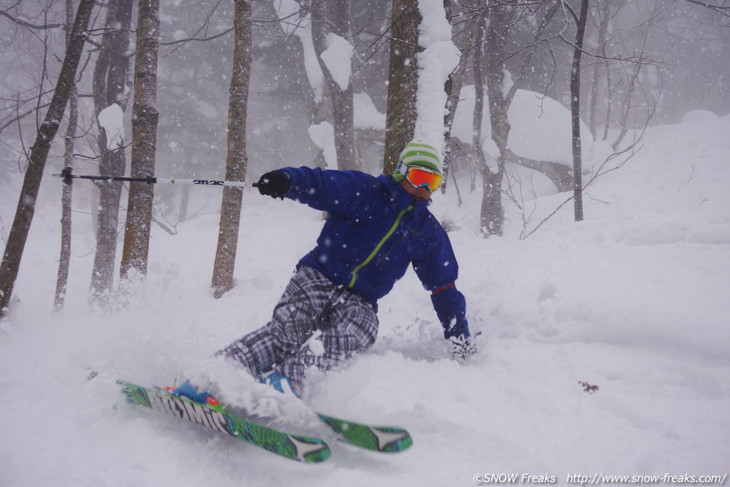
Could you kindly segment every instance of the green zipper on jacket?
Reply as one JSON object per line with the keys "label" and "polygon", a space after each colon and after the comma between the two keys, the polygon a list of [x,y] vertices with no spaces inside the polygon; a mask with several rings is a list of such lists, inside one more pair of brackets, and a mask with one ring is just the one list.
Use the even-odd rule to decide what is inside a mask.
{"label": "green zipper on jacket", "polygon": [[353,288],[355,284],[359,270],[361,269],[371,262],[380,250],[386,241],[390,238],[397,228],[401,220],[405,213],[413,208],[413,205],[411,205],[399,213],[393,225],[385,235],[378,243],[368,257],[353,270],[351,279],[347,287],[349,288]]}

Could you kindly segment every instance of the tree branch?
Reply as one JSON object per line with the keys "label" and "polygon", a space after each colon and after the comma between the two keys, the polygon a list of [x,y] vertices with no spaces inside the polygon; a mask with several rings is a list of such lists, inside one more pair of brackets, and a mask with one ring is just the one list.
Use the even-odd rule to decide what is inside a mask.
{"label": "tree branch", "polygon": [[51,24],[46,24],[36,25],[11,15],[4,10],[0,10],[0,16],[4,16],[13,22],[30,29],[41,30],[46,30],[58,28],[61,28],[65,30],[65,26],[63,23]]}
{"label": "tree branch", "polygon": [[720,13],[721,15],[730,17],[730,6],[722,5],[713,5],[708,1],[696,0],[685,0],[688,2],[696,5],[701,6],[713,11]]}

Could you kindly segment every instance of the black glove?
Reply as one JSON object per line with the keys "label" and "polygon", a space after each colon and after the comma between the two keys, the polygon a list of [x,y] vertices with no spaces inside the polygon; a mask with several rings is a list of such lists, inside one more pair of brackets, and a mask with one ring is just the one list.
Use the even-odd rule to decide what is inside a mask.
{"label": "black glove", "polygon": [[262,175],[257,184],[257,187],[261,195],[267,195],[273,198],[284,198],[290,187],[290,180],[289,176],[286,172],[279,170],[275,170]]}

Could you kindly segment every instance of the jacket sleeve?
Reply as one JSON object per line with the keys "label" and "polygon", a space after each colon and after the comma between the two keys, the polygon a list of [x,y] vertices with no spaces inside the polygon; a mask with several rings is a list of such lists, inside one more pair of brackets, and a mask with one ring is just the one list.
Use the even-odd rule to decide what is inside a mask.
{"label": "jacket sleeve", "polygon": [[282,169],[289,176],[291,184],[286,197],[307,205],[315,209],[338,214],[346,213],[358,199],[363,197],[363,190],[375,179],[363,173],[355,171],[342,171],[324,170],[320,168],[298,167],[300,168],[287,167]]}
{"label": "jacket sleeve", "polygon": [[469,337],[470,333],[466,316],[466,303],[463,294],[456,289],[455,284],[446,289],[440,290],[432,291],[431,298],[434,308],[444,329],[444,338],[457,337],[461,335]]}
{"label": "jacket sleeve", "polygon": [[444,330],[444,338],[449,338],[461,335],[470,336],[466,312],[466,301],[462,293],[457,290],[455,283],[458,276],[458,265],[446,232],[439,225],[435,233],[433,249],[429,254],[422,259],[414,260],[413,267],[425,288],[431,292],[431,301]]}

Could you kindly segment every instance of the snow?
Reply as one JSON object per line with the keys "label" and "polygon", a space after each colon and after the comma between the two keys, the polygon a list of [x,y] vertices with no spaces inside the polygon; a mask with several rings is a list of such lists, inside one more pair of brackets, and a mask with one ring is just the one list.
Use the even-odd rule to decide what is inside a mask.
{"label": "snow", "polygon": [[[407,426],[416,442],[406,453],[388,455],[366,452],[336,442],[305,406],[285,400],[214,354],[219,348],[266,323],[299,258],[313,246],[323,222],[321,213],[296,203],[261,197],[253,189],[245,192],[233,290],[218,300],[211,297],[210,282],[220,218],[208,210],[178,224],[175,236],[153,225],[147,281],[132,284],[111,310],[90,309],[87,296],[94,255],[94,234],[83,180],[75,183],[72,257],[65,309],[59,316],[52,313],[60,235],[60,181],[45,177],[8,316],[0,325],[0,432],[0,486],[283,486],[430,486],[473,485],[495,476],[533,474],[566,486],[575,475],[727,475],[730,455],[730,357],[730,278],[730,137],[730,116],[695,110],[681,124],[650,127],[638,153],[623,166],[597,179],[584,194],[585,222],[575,224],[568,204],[524,241],[519,236],[534,229],[567,198],[535,172],[508,165],[508,180],[516,183],[522,210],[505,199],[505,236],[484,240],[479,231],[480,192],[468,193],[468,171],[452,171],[462,189],[462,206],[453,190],[434,196],[433,212],[452,229],[450,235],[461,269],[458,285],[466,296],[472,332],[478,334],[480,353],[464,366],[450,360],[428,295],[410,271],[380,303],[378,340],[370,351],[332,372],[311,374],[305,398],[318,409],[353,420]],[[333,458],[318,466],[297,464],[220,434],[154,412],[126,405],[116,378],[149,385],[168,385],[185,377],[211,388],[226,403],[249,408],[258,415],[279,417],[275,425],[331,439]],[[416,138],[441,140],[445,100],[442,84],[458,58],[440,0],[421,0],[422,26]],[[570,162],[567,113],[558,103],[525,91],[517,93],[510,113],[512,149],[521,156]],[[306,71],[319,101],[324,86],[311,42],[311,28],[295,0],[276,1],[285,31],[303,39]],[[367,96],[355,95],[357,125],[383,127],[384,120]],[[20,183],[16,177],[0,193],[0,223],[13,220]],[[325,122],[308,129],[334,168],[333,127]],[[585,168],[590,174],[605,159],[605,146],[585,144]],[[469,102],[466,88],[453,133],[470,142],[471,118],[460,119]],[[99,120],[114,144],[122,121],[111,106]],[[191,187],[192,201],[209,201],[219,187]],[[313,336],[307,346],[321,354],[323,343]],[[595,393],[585,392],[581,382],[599,387]]]}
{"label": "snow", "polygon": [[107,141],[107,148],[114,149],[123,146],[124,135],[123,112],[121,108],[118,104],[114,103],[105,108],[99,113],[98,118],[99,126],[105,130]]}
{"label": "snow", "polygon": [[[557,483],[566,486],[569,475],[723,475],[728,473],[730,389],[730,299],[730,205],[726,204],[730,178],[730,116],[649,129],[640,152],[623,167],[598,179],[586,192],[584,223],[575,224],[569,204],[527,240],[519,240],[523,216],[506,201],[505,237],[486,239],[479,237],[479,193],[463,193],[464,205],[458,208],[455,194],[436,195],[433,211],[455,223],[451,238],[460,263],[459,288],[466,294],[472,331],[479,332],[480,355],[464,367],[448,359],[430,300],[411,271],[380,304],[381,335],[372,350],[337,370],[311,376],[307,397],[317,408],[355,420],[402,425],[410,429],[416,444],[407,452],[390,455],[363,452],[332,440],[333,458],[319,466],[296,464],[219,434],[154,412],[127,406],[113,379],[121,378],[145,384],[167,385],[182,377],[215,381],[225,401],[253,405],[260,412],[286,411],[289,429],[329,436],[304,408],[288,403],[211,354],[243,334],[265,324],[299,257],[312,247],[322,223],[321,214],[296,203],[245,194],[234,289],[218,301],[211,296],[208,281],[215,251],[218,216],[204,214],[180,224],[174,237],[153,226],[148,280],[131,289],[114,312],[91,311],[86,301],[93,256],[91,221],[75,213],[70,283],[64,314],[51,314],[60,232],[57,180],[46,177],[8,319],[0,324],[0,385],[4,394],[0,418],[0,485],[25,486],[293,485],[418,486],[473,485],[475,475],[525,474],[555,476]],[[529,226],[535,225],[567,196],[547,193],[536,198]],[[0,198],[3,215],[12,214],[13,200],[6,191]],[[195,188],[192,197],[206,198],[217,188]],[[585,393],[579,381],[600,387],[596,393]],[[100,372],[94,380],[86,380],[91,370]],[[554,140],[535,139],[548,147]]]}
{"label": "snow", "polygon": [[[511,126],[508,147],[518,155],[529,159],[550,161],[567,165],[572,167],[571,130],[571,115],[570,110],[548,96],[532,91],[520,89],[516,91],[515,95],[508,111],[508,115]],[[452,127],[453,136],[468,144],[472,144],[473,119],[475,96],[474,85],[467,85],[462,88]],[[495,159],[498,155],[498,148],[491,138],[491,129],[489,109],[485,101],[482,123],[484,150]],[[581,120],[581,141],[584,155],[590,155],[595,148],[588,128]]]}
{"label": "snow", "polygon": [[685,114],[682,121],[688,123],[715,121],[719,118],[714,112],[708,110],[696,109],[698,110],[693,110]]}
{"label": "snow", "polygon": [[319,103],[322,99],[324,87],[324,78],[317,59],[312,38],[311,23],[309,15],[305,15],[300,19],[301,8],[295,0],[279,0],[275,3],[282,28],[288,35],[295,35],[301,40],[303,47],[304,65],[308,80],[314,93],[315,102]]}
{"label": "snow", "polygon": [[446,114],[446,94],[444,90],[444,85],[449,75],[458,64],[460,55],[458,50],[451,40],[451,27],[446,18],[443,3],[439,0],[420,0],[418,5],[422,18],[419,28],[419,45],[423,47],[423,51],[419,52],[417,62],[419,70],[419,78],[416,99],[417,118],[414,131],[414,139],[429,143],[438,149],[440,153],[444,153],[445,133],[443,121]]}
{"label": "snow", "polygon": [[386,115],[379,112],[371,98],[365,93],[354,93],[353,97],[354,115],[354,124],[356,128],[366,129],[371,128],[381,130],[385,130],[386,122]]}
{"label": "snow", "polygon": [[333,169],[337,169],[337,159],[335,147],[334,134],[334,126],[329,122],[325,121],[318,124],[313,124],[309,126],[308,131],[310,138],[317,147],[323,150],[325,161],[327,168]]}
{"label": "snow", "polygon": [[350,83],[351,67],[351,59],[354,48],[347,40],[335,34],[331,33],[327,35],[327,49],[322,53],[321,57],[334,80],[342,91],[346,91]]}

